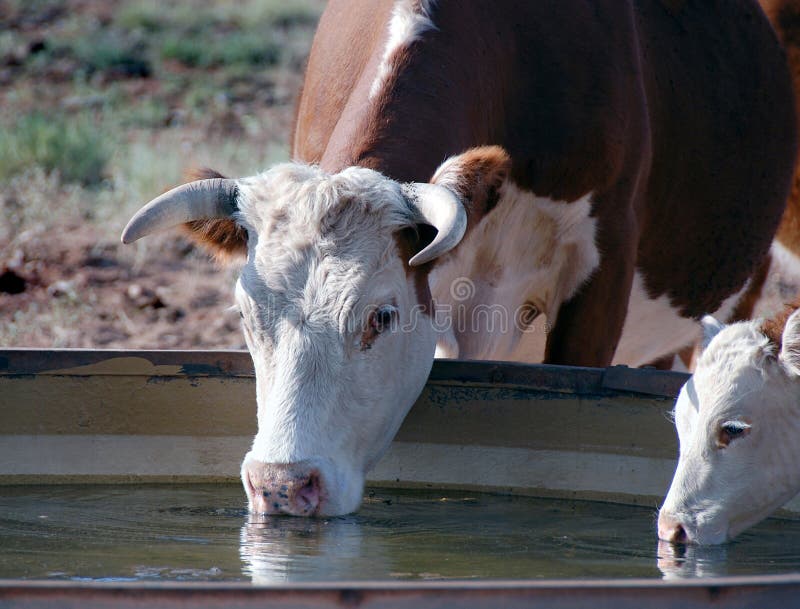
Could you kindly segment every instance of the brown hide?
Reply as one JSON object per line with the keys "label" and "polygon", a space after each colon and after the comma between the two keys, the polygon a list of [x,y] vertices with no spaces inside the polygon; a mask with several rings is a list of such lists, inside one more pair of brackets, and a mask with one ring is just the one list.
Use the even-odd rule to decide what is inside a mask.
{"label": "brown hide", "polygon": [[[800,116],[800,0],[760,0],[760,4],[776,32],[785,50],[793,87],[796,115]],[[800,156],[796,163],[789,197],[775,239],[796,256],[800,256]],[[767,255],[753,274],[749,285],[732,312],[725,321],[731,323],[750,319],[760,298],[769,274],[772,257]],[[777,317],[766,322],[767,334],[779,347],[781,334],[786,320],[793,309],[789,308]],[[693,369],[695,348],[689,347],[679,355],[688,369]]]}
{"label": "brown hide", "polygon": [[800,306],[800,300],[795,300],[794,302],[786,304],[783,310],[779,312],[771,318],[763,322],[760,329],[775,347],[775,352],[780,352],[782,345],[783,333],[789,318]]}
{"label": "brown hide", "polygon": [[[795,105],[796,111],[800,117],[800,0],[761,0],[761,5],[774,27],[785,48],[795,95]],[[777,240],[795,255],[800,257],[800,157],[796,163],[792,184],[791,193],[777,233]]]}
{"label": "brown hide", "polygon": [[598,225],[597,243],[602,256],[600,268],[571,301],[563,304],[547,342],[547,362],[607,366],[619,340],[634,270],[640,270],[652,298],[666,293],[684,315],[695,317],[712,310],[742,286],[765,256],[785,205],[795,156],[795,114],[786,63],[767,20],[754,2],[739,0],[592,0],[499,0],[489,3],[438,0],[431,13],[436,28],[394,56],[386,87],[371,101],[368,95],[383,54],[392,0],[332,0],[323,16],[312,49],[293,140],[293,156],[334,172],[354,163],[376,169],[400,181],[427,181],[444,158],[479,145],[498,144],[510,152],[512,181],[538,195],[569,202],[592,191]]}

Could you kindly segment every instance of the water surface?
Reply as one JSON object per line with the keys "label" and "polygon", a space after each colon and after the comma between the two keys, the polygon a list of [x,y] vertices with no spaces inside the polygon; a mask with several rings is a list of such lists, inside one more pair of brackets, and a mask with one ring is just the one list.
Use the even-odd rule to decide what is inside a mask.
{"label": "water surface", "polygon": [[358,515],[312,520],[284,517],[265,518],[255,523],[247,514],[240,485],[67,486],[7,487],[0,489],[0,578],[118,581],[252,581],[256,583],[319,581],[413,579],[659,578],[800,572],[800,522],[770,519],[725,546],[707,549],[657,544],[654,534],[655,509],[588,502],[505,497],[452,491],[422,492],[371,489]]}

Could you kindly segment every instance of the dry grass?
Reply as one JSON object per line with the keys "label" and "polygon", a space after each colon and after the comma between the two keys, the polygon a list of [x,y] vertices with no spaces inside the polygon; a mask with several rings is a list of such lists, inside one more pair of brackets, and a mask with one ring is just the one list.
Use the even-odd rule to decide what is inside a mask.
{"label": "dry grass", "polygon": [[[319,0],[243,0],[232,4],[223,0],[109,2],[105,3],[0,0],[0,9],[13,27],[0,33],[0,245],[0,276],[7,270],[25,282],[24,293],[6,294],[0,281],[0,346],[109,347],[243,347],[237,319],[226,313],[236,270],[221,270],[171,231],[122,248],[118,236],[131,214],[155,195],[183,181],[188,170],[206,165],[231,176],[252,174],[288,157],[287,141],[303,63],[323,3]],[[198,53],[193,60],[164,51],[179,39]],[[158,296],[144,303],[128,295],[131,285]]]}

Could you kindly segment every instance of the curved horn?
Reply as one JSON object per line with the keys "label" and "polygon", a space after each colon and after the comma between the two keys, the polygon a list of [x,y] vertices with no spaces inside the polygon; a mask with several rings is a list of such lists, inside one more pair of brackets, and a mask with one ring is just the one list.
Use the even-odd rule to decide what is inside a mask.
{"label": "curved horn", "polygon": [[236,200],[238,191],[236,180],[217,178],[194,181],[175,188],[155,198],[137,212],[128,223],[122,234],[122,242],[126,244],[131,243],[154,231],[199,219],[229,217],[237,208]]}
{"label": "curved horn", "polygon": [[430,225],[437,229],[437,235],[429,245],[410,259],[409,264],[413,266],[418,266],[435,259],[455,247],[463,238],[467,225],[467,215],[463,205],[456,195],[450,190],[442,186],[428,183],[414,183],[406,186],[405,191],[413,207],[417,210],[422,222]]}

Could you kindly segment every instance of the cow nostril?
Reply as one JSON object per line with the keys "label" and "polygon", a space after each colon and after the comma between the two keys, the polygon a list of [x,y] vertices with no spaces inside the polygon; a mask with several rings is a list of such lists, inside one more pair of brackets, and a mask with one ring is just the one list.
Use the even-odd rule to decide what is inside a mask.
{"label": "cow nostril", "polygon": [[679,543],[684,544],[688,542],[688,537],[686,533],[685,529],[681,524],[677,524],[672,533],[669,541],[675,543]]}
{"label": "cow nostril", "polygon": [[685,527],[678,518],[668,511],[662,509],[659,514],[657,530],[659,539],[668,542],[676,544],[686,544],[690,543],[689,535]]}
{"label": "cow nostril", "polygon": [[320,499],[320,486],[318,474],[312,473],[308,478],[305,484],[297,491],[296,500],[300,505],[299,506],[304,512],[309,513],[317,509]]}

